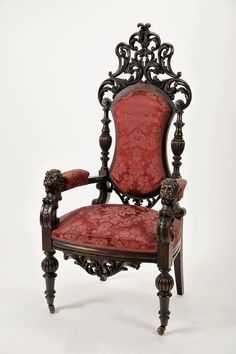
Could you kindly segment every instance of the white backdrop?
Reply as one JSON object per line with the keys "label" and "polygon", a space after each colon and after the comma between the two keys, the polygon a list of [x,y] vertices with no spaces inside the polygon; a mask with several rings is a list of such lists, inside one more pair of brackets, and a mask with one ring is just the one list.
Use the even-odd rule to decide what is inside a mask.
{"label": "white backdrop", "polygon": [[[173,353],[176,348],[182,353],[213,353],[236,354],[235,264],[234,259],[236,245],[235,228],[235,108],[235,39],[236,2],[232,0],[212,1],[197,0],[167,1],[155,0],[107,1],[62,1],[0,0],[0,52],[1,187],[0,346],[0,354],[65,353]],[[173,70],[181,71],[194,92],[191,106],[184,115],[186,148],[183,157],[182,175],[189,181],[182,204],[188,210],[184,227],[185,295],[179,298],[174,289],[171,301],[171,318],[165,337],[159,337],[154,332],[159,322],[157,312],[159,306],[154,285],[157,269],[152,265],[145,265],[137,272],[131,270],[101,283],[58,255],[60,266],[56,283],[56,305],[59,311],[53,316],[49,316],[43,294],[44,286],[40,264],[42,258],[40,229],[38,219],[41,200],[44,194],[42,183],[45,171],[53,167],[64,171],[75,168],[83,168],[95,175],[100,167],[98,140],[101,128],[102,112],[97,100],[97,89],[110,70],[114,71],[118,65],[114,50],[119,41],[127,41],[139,22],[149,22],[163,40],[174,44]],[[94,186],[87,186],[65,193],[60,209],[60,214],[88,203],[98,194]]]}

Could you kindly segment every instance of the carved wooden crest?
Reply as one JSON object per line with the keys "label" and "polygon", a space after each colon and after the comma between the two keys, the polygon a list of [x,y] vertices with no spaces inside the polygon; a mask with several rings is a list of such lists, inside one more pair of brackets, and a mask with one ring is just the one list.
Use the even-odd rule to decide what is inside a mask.
{"label": "carved wooden crest", "polygon": [[178,98],[174,103],[177,111],[182,111],[191,103],[191,90],[187,83],[181,79],[181,72],[175,73],[171,67],[171,61],[174,50],[173,46],[168,43],[161,43],[160,37],[155,33],[150,31],[150,24],[146,24],[138,23],[139,31],[132,34],[129,40],[129,44],[122,42],[118,44],[115,51],[119,61],[118,69],[113,73],[109,71],[109,78],[104,81],[99,88],[98,97],[100,102],[103,107],[110,107],[111,101],[120,91],[128,86],[133,85],[140,82],[152,84],[161,89],[169,96],[171,100],[175,100],[178,94],[182,95],[181,99]]}

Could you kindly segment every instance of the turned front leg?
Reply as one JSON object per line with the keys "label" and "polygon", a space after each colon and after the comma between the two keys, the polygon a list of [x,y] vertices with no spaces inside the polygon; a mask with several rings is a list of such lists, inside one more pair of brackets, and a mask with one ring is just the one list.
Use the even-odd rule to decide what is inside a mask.
{"label": "turned front leg", "polygon": [[169,320],[170,314],[169,307],[170,297],[172,296],[171,291],[174,285],[174,281],[172,277],[169,273],[170,269],[168,270],[160,270],[161,272],[157,277],[155,283],[158,290],[158,293],[160,304],[159,318],[160,318],[161,325],[157,330],[157,331],[159,335],[163,335]]}
{"label": "turned front leg", "polygon": [[57,260],[54,256],[55,252],[45,252],[46,256],[42,262],[41,267],[42,265],[42,270],[45,272],[43,276],[45,278],[46,286],[45,296],[46,298],[50,313],[54,313],[55,311],[54,303],[55,293],[54,287],[55,283],[55,279],[57,275],[56,272],[58,268],[59,264]]}

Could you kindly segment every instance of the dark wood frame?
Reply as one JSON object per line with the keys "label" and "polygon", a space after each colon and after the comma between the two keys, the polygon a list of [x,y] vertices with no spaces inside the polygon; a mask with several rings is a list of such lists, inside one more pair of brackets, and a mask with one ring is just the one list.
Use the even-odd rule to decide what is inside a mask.
{"label": "dark wood frame", "polygon": [[[102,133],[99,140],[101,149],[101,157],[102,165],[98,176],[89,178],[87,183],[95,183],[99,193],[98,198],[93,200],[92,204],[102,204],[107,203],[111,192],[115,191],[119,196],[123,204],[145,205],[150,208],[161,198],[162,208],[160,212],[160,221],[157,234],[158,252],[154,253],[124,251],[81,245],[76,245],[69,242],[52,239],[52,230],[58,227],[59,223],[57,216],[58,202],[62,199],[61,194],[65,189],[65,180],[59,170],[51,170],[46,173],[44,184],[46,192],[41,211],[42,240],[43,248],[46,256],[42,262],[42,266],[46,283],[46,297],[50,312],[54,313],[54,300],[55,294],[54,285],[58,263],[54,255],[56,250],[63,251],[65,259],[73,258],[76,264],[80,266],[90,274],[99,276],[101,280],[106,280],[108,276],[113,275],[122,270],[127,270],[127,265],[138,269],[142,262],[156,263],[161,273],[156,277],[156,285],[160,302],[160,308],[159,315],[161,324],[157,331],[161,336],[164,332],[169,318],[169,301],[174,283],[173,279],[169,272],[174,261],[175,275],[178,294],[183,295],[183,269],[182,248],[183,240],[173,249],[173,224],[175,218],[181,219],[185,215],[185,210],[179,206],[178,199],[179,185],[177,180],[180,176],[181,157],[185,144],[182,131],[183,124],[181,116],[191,101],[191,91],[188,85],[184,80],[180,79],[181,73],[174,73],[171,67],[171,59],[174,52],[173,45],[166,43],[161,43],[159,36],[149,30],[150,24],[138,24],[139,30],[130,37],[129,44],[119,43],[116,48],[119,64],[117,71],[109,74],[109,78],[102,83],[98,92],[99,101],[103,108],[104,114],[102,121]],[[164,134],[163,159],[165,163],[167,177],[162,183],[160,188],[150,195],[143,196],[139,195],[127,195],[114,184],[109,174],[108,162],[109,158],[109,151],[112,141],[109,128],[109,112],[112,106],[112,101],[120,91],[128,87],[140,83],[152,85],[163,92],[171,102],[174,114],[176,113],[177,118],[174,124],[176,128],[171,145],[173,153],[173,171],[171,175],[168,166],[166,152],[166,144],[168,129]],[[175,99],[178,95],[182,95],[183,99]]]}

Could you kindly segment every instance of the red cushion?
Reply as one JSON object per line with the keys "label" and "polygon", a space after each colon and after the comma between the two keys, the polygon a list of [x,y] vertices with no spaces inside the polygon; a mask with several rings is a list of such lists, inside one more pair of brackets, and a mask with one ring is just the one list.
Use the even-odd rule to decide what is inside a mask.
{"label": "red cushion", "polygon": [[66,180],[65,190],[68,190],[74,188],[78,186],[86,185],[88,182],[89,172],[85,170],[79,169],[75,169],[63,173],[62,175]]}
{"label": "red cushion", "polygon": [[177,181],[179,185],[179,191],[178,200],[181,200],[183,197],[185,188],[187,184],[187,180],[180,178],[178,178]]}
{"label": "red cushion", "polygon": [[156,191],[159,187],[166,175],[162,159],[163,139],[163,135],[167,127],[172,111],[172,109],[167,98],[158,90],[154,86],[142,84],[139,84],[130,89],[122,91],[114,100],[112,110],[116,128],[116,145],[114,157],[110,172],[110,176],[117,186],[124,192],[134,195],[144,195]]}
{"label": "red cushion", "polygon": [[[60,224],[58,228],[54,230],[52,234],[53,239],[66,240],[76,244],[82,244],[124,250],[153,252],[157,251],[157,247],[156,243],[159,217],[159,212],[144,207],[109,204],[96,205],[83,207],[66,214],[60,218]],[[182,221],[175,219],[175,223],[174,227],[175,231],[174,246],[177,244],[181,236]]]}

